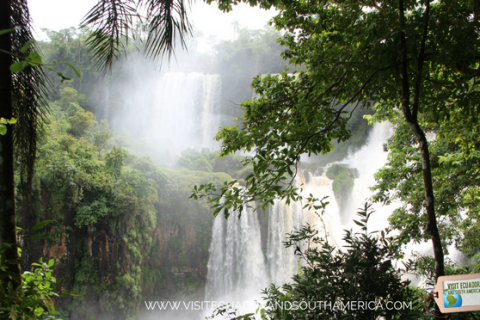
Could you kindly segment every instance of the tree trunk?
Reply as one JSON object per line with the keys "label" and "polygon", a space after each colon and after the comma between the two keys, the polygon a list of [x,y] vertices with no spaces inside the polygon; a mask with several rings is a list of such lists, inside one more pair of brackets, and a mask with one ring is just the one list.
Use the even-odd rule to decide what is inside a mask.
{"label": "tree trunk", "polygon": [[[425,13],[425,18],[424,35],[420,52],[418,59],[417,73],[417,77],[414,90],[415,94],[413,104],[410,108],[410,91],[407,68],[407,59],[406,55],[407,49],[404,30],[400,32],[401,52],[401,57],[404,62],[401,67],[400,72],[403,93],[402,102],[402,109],[406,122],[418,141],[421,154],[422,164],[422,169],[425,193],[425,201],[427,216],[427,225],[426,232],[431,236],[436,264],[435,269],[435,280],[444,275],[444,259],[443,250],[437,225],[434,203],[434,198],[430,159],[429,155],[428,144],[426,137],[418,122],[418,112],[421,83],[424,50],[427,33],[429,8],[429,1]],[[405,27],[403,1],[399,0],[399,23],[402,28]]]}
{"label": "tree trunk", "polygon": [[[13,135],[13,130],[11,125],[7,125],[7,133],[4,135],[0,135],[0,243],[16,244],[15,198],[14,195],[15,190],[14,181],[14,158]],[[11,52],[12,48],[11,33],[0,35],[0,50],[5,51],[0,53],[0,116],[6,119],[10,119],[13,115],[12,100],[12,75],[9,68],[12,62],[12,57],[4,52]],[[11,0],[0,0],[0,30],[11,29]],[[15,245],[4,253],[7,260],[18,259],[18,252]],[[8,264],[8,270],[20,276],[20,266],[17,264]]]}
{"label": "tree trunk", "polygon": [[[425,204],[427,216],[427,227],[425,231],[431,236],[434,251],[435,265],[435,282],[439,277],[444,275],[444,257],[442,245],[437,225],[434,203],[434,197],[428,143],[425,134],[420,126],[418,122],[418,111],[422,77],[422,70],[424,62],[425,42],[426,42],[429,14],[430,1],[427,1],[425,16],[424,33],[420,52],[417,58],[418,63],[417,67],[416,80],[414,87],[414,94],[413,105],[410,107],[410,90],[407,67],[407,49],[405,32],[403,31],[405,27],[405,22],[403,0],[399,0],[399,23],[402,29],[400,32],[401,56],[403,63],[400,69],[400,74],[402,85],[402,99],[401,104],[404,117],[410,129],[418,141],[421,154],[423,179],[425,192]],[[435,304],[436,313],[440,314],[439,308]]]}

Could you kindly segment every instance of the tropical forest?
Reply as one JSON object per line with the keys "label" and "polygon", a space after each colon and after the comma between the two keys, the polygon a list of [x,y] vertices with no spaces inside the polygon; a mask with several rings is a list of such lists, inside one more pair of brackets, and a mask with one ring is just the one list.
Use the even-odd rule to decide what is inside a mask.
{"label": "tropical forest", "polygon": [[223,16],[245,9],[271,13],[263,29],[228,20],[228,28],[212,15],[199,18],[228,33],[227,37],[208,36],[192,18],[199,3],[182,0],[100,0],[92,2],[77,25],[74,21],[59,29],[36,29],[28,0],[0,1],[0,319],[128,320],[239,319],[251,320],[310,319],[480,319],[480,149],[480,83],[480,2],[473,0],[300,0],[198,1]]}

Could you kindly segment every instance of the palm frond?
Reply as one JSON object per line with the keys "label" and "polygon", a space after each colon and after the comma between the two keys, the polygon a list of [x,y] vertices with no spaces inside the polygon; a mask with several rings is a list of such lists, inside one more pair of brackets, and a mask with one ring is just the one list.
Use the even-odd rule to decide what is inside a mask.
{"label": "palm frond", "polygon": [[175,42],[178,37],[183,48],[186,47],[185,37],[192,34],[192,28],[187,16],[187,8],[185,0],[100,0],[96,6],[89,12],[81,25],[89,27],[93,30],[86,43],[93,52],[97,62],[97,67],[105,72],[111,68],[112,62],[124,52],[130,35],[130,30],[135,27],[135,19],[142,20],[137,8],[145,9],[148,25],[148,36],[145,44],[147,55],[155,58],[166,55],[170,58],[174,51]]}
{"label": "palm frond", "polygon": [[135,1],[125,0],[101,0],[91,10],[83,21],[81,26],[87,26],[93,29],[93,31],[86,40],[87,47],[88,45],[93,52],[97,67],[105,72],[110,69],[113,61],[118,58],[121,53],[125,50],[125,46],[128,42],[129,30],[133,27],[134,18],[140,18],[134,5]]}
{"label": "palm frond", "polygon": [[[148,0],[147,8],[148,32],[148,37],[146,41],[146,54],[153,57],[163,56],[167,55],[169,59],[174,51],[176,37],[178,37],[182,48],[186,48],[185,36],[192,34],[192,27],[187,17],[186,3],[182,0]],[[188,0],[187,5],[190,6],[190,2]]]}
{"label": "palm frond", "polygon": [[[42,132],[46,119],[46,115],[49,110],[47,100],[51,88],[51,84],[42,69],[37,67],[27,67],[21,72],[17,73],[13,76],[12,87],[12,93],[13,115],[17,119],[17,123],[14,127],[14,140],[17,163],[19,165],[22,191],[25,201],[30,191],[36,157],[37,141]],[[26,44],[30,42],[33,38],[31,31],[30,17],[27,2],[26,0],[16,0],[11,2],[11,12],[12,26],[17,28],[11,33],[12,41],[12,53],[14,54],[13,63],[18,59],[14,56],[24,56],[20,49]],[[34,42],[26,52],[27,56],[32,51],[38,51]]]}

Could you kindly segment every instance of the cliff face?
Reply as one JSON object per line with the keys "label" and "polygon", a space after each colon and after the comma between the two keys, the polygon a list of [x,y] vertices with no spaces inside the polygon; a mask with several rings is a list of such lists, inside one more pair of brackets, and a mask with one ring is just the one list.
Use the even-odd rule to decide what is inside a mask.
{"label": "cliff face", "polygon": [[[161,211],[168,211],[163,201],[157,201],[155,205],[155,225],[142,228],[142,219],[127,220],[115,225],[104,221],[79,228],[74,224],[77,208],[61,208],[62,223],[53,223],[44,228],[43,234],[55,236],[53,240],[33,240],[25,238],[23,242],[23,270],[32,270],[32,264],[40,259],[55,259],[54,276],[63,280],[62,287],[73,292],[82,293],[82,297],[56,299],[56,308],[61,311],[63,317],[71,320],[95,318],[108,319],[122,319],[145,310],[144,300],[177,300],[187,297],[202,301],[207,274],[208,249],[210,240],[212,218],[206,209],[202,212],[203,219],[199,221],[184,219],[173,219]],[[50,209],[55,198],[50,192],[42,190],[38,209],[46,208],[40,214],[45,219],[52,219],[55,215]],[[20,226],[25,229],[30,229],[33,225],[38,212],[21,210]],[[189,212],[176,212],[180,216]]]}
{"label": "cliff face", "polygon": [[[53,113],[49,119],[50,123],[39,146],[31,194],[28,203],[23,203],[19,186],[17,190],[18,225],[27,231],[41,221],[50,220],[54,221],[35,233],[50,237],[50,240],[32,240],[27,232],[20,240],[23,250],[24,270],[30,270],[33,262],[55,258],[54,276],[63,280],[62,287],[83,296],[57,299],[56,305],[63,319],[121,319],[130,318],[145,309],[144,300],[178,299],[185,297],[203,298],[213,217],[209,205],[204,201],[189,200],[192,185],[212,182],[218,185],[232,178],[226,173],[176,169],[156,166],[148,157],[134,155],[118,145],[126,141],[110,132],[106,121],[96,122],[94,116],[77,105],[76,92],[73,88],[67,87],[61,91],[61,99],[51,104]],[[197,155],[214,162],[219,153]]]}

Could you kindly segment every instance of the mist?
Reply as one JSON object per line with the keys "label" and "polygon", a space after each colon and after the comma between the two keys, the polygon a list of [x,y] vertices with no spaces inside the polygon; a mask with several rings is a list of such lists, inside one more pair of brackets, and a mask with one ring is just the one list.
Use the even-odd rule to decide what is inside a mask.
{"label": "mist", "polygon": [[120,146],[125,146],[150,157],[157,163],[174,164],[183,151],[212,152],[219,149],[220,143],[214,139],[220,127],[234,124],[233,118],[242,116],[240,103],[252,98],[253,93],[249,86],[253,77],[259,74],[282,72],[289,64],[280,57],[282,49],[275,41],[281,34],[270,29],[254,30],[243,28],[236,31],[235,40],[225,40],[212,43],[211,51],[198,51],[199,44],[206,39],[198,34],[187,43],[188,50],[183,50],[178,43],[175,52],[170,59],[158,60],[145,57],[141,48],[137,51],[132,50],[114,65],[112,72],[113,76],[107,76],[98,89],[103,98],[98,100],[94,107],[96,116],[108,121],[112,130],[127,138],[123,141],[119,141]]}
{"label": "mist", "polygon": [[[42,253],[47,252],[56,258],[62,274],[67,276],[67,286],[81,290],[84,296],[60,306],[71,313],[70,320],[96,315],[101,320],[124,316],[145,319],[202,319],[213,311],[204,302],[220,301],[247,304],[242,313],[255,312],[257,302],[262,303],[261,291],[271,284],[278,286],[289,282],[305,263],[292,248],[283,247],[288,234],[308,223],[330,242],[342,251],[344,230],[360,231],[353,221],[358,208],[374,194],[370,189],[375,183],[374,175],[388,160],[383,146],[393,134],[393,126],[386,122],[368,126],[362,116],[371,111],[360,110],[352,115],[352,139],[344,143],[334,143],[335,151],[327,155],[303,157],[294,181],[304,199],[311,194],[320,199],[328,196],[329,203],[322,215],[307,208],[305,200],[289,203],[276,198],[265,210],[254,205],[241,213],[232,210],[228,219],[222,214],[213,217],[210,203],[188,199],[194,185],[210,182],[220,185],[225,181],[236,179],[240,188],[253,168],[241,166],[246,154],[218,158],[221,142],[214,139],[221,127],[243,124],[241,102],[255,98],[251,86],[252,78],[260,74],[277,74],[285,71],[292,72],[303,67],[290,65],[279,55],[284,49],[276,41],[282,34],[266,26],[267,21],[243,5],[234,9],[235,16],[219,13],[218,9],[200,2],[192,8],[194,36],[187,39],[187,51],[177,42],[174,55],[160,59],[146,57],[141,42],[133,42],[107,75],[87,85],[93,88],[87,97],[73,101],[63,110],[59,99],[54,104],[56,129],[64,125],[66,129],[59,134],[59,157],[62,161],[71,153],[78,159],[87,154],[85,161],[69,173],[82,172],[80,181],[69,180],[69,186],[78,187],[80,191],[66,200],[76,200],[51,213],[66,219],[62,245],[65,255],[56,256],[44,247]],[[389,214],[404,204],[398,202],[387,206],[373,205],[376,211],[369,222],[369,231],[380,231],[387,227]],[[74,112],[83,115],[93,112],[91,125],[83,135],[70,134]],[[36,195],[41,208],[64,189],[42,192],[41,187],[53,179],[41,177]],[[79,78],[57,86],[59,97],[69,89],[87,90]],[[114,176],[106,161],[115,155],[112,150],[119,150],[121,161]],[[78,223],[77,216],[85,212],[102,213],[85,225]],[[112,132],[104,146],[95,143],[95,135],[107,128]],[[412,250],[427,254],[431,253],[428,245],[408,246],[407,259]],[[424,279],[411,275],[415,285],[422,286]],[[50,161],[43,169],[58,169]],[[74,167],[73,160],[67,159],[65,167]],[[116,212],[119,198],[125,206]],[[165,302],[180,303],[162,308]],[[337,175],[343,175],[341,187]],[[60,112],[72,112],[67,117]],[[238,21],[237,14],[246,19]]]}

